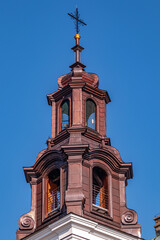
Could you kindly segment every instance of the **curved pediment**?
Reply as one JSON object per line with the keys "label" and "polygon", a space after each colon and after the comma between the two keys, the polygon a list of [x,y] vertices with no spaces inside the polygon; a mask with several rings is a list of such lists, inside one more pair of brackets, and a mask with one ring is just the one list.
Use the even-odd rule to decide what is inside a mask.
{"label": "curved pediment", "polygon": [[[65,162],[66,158],[66,157],[62,151],[54,150],[44,151],[44,150],[38,154],[35,164],[31,167],[25,167],[23,168],[24,170],[27,182],[30,182],[32,177],[38,177],[42,175],[42,174],[44,175],[50,171],[54,168],[58,168]],[[39,159],[38,157],[39,155]]]}
{"label": "curved pediment", "polygon": [[119,154],[119,157],[117,157],[116,154],[115,154],[107,149],[108,148],[101,148],[103,149],[96,148],[91,150],[87,153],[85,154],[84,159],[87,159],[89,161],[93,159],[98,159],[102,161],[108,166],[115,172],[125,174],[125,176],[129,179],[130,177],[131,179],[133,174],[132,171],[132,163],[124,163],[121,159]]}
{"label": "curved pediment", "polygon": [[34,169],[40,173],[42,174],[43,172],[43,174],[48,171],[49,168],[55,167],[59,167],[65,160],[66,159],[64,154],[60,151],[56,150],[52,150],[45,152],[36,162],[34,165]]}

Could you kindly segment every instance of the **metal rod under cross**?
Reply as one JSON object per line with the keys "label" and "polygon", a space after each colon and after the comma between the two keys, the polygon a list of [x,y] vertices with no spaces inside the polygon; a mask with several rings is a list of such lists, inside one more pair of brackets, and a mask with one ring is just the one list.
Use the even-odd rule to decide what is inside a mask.
{"label": "metal rod under cross", "polygon": [[76,29],[76,33],[78,34],[80,30],[79,29],[79,25],[83,25],[81,26],[86,25],[87,25],[84,21],[80,19],[80,14],[79,16],[78,8],[76,8],[75,15],[72,13],[68,13],[69,16],[75,21]]}

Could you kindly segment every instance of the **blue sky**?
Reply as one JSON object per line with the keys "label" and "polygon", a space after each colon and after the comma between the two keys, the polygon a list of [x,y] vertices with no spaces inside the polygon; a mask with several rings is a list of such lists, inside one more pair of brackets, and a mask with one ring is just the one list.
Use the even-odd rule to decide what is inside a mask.
{"label": "blue sky", "polygon": [[160,163],[160,106],[159,90],[160,83],[160,0],[101,0],[97,1],[51,0],[8,0],[0,2],[0,101],[1,112],[0,123],[1,183],[1,196],[0,200],[1,212],[1,239],[11,240],[15,239],[15,233],[18,226],[19,217],[30,210],[31,193],[29,184],[26,184],[22,167],[33,165],[39,151],[47,147],[45,143],[51,133],[51,108],[47,105],[46,95],[57,90],[57,77],[70,71],[69,67],[74,61],[74,55],[70,49],[75,43],[73,38],[75,33],[73,23],[66,13],[74,11],[77,4],[82,18],[87,22],[87,27],[81,27],[81,44],[85,49],[82,54],[82,63],[86,65],[86,71],[98,73],[100,82],[100,88],[108,91],[112,101],[108,104],[107,115],[107,136],[111,138],[112,145],[120,151],[123,161],[133,163],[134,178],[128,181],[127,192],[127,206],[137,211],[142,230],[142,238],[149,239],[155,236],[153,217],[160,212],[160,193],[159,189],[160,179],[159,175]]}

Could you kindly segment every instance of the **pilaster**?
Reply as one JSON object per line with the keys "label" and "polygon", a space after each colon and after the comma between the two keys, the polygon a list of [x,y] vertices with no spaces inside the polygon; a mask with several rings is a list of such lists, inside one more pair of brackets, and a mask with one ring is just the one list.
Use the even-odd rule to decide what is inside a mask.
{"label": "pilaster", "polygon": [[88,147],[88,145],[71,145],[67,146],[62,146],[62,148],[65,153],[68,157],[68,161],[67,159],[68,165],[68,187],[66,191],[65,197],[65,201],[67,209],[67,214],[71,212],[77,214],[81,216],[83,213],[83,206],[85,198],[82,189],[82,168],[83,154],[87,151]]}

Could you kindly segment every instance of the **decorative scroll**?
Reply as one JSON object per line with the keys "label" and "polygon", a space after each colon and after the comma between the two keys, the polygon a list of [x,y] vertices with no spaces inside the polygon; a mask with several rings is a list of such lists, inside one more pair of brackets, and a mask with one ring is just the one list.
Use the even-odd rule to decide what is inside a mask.
{"label": "decorative scroll", "polygon": [[121,219],[123,225],[124,223],[125,225],[128,224],[136,224],[137,222],[137,214],[133,211],[127,211],[124,213],[123,214]]}
{"label": "decorative scroll", "polygon": [[32,217],[25,215],[23,216],[19,219],[19,226],[20,230],[32,230],[34,228],[35,224],[35,223]]}

